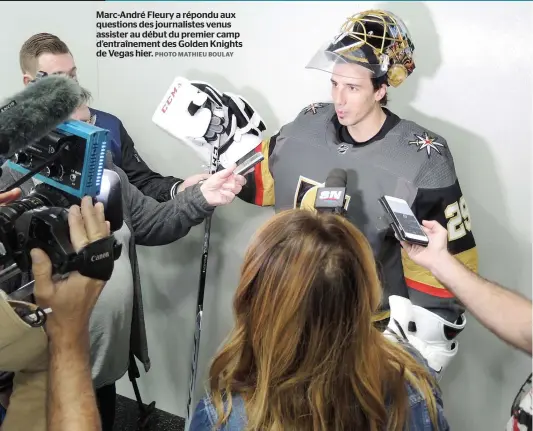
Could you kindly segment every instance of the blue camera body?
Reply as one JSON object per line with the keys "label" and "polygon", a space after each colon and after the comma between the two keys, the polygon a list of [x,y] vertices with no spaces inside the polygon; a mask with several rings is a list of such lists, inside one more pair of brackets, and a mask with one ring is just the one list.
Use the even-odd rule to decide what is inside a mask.
{"label": "blue camera body", "polygon": [[57,126],[55,130],[32,145],[17,153],[7,162],[9,167],[23,174],[27,174],[60,151],[56,158],[33,177],[42,182],[79,198],[86,196],[96,197],[99,193],[103,175],[107,145],[110,138],[110,131],[81,121],[69,120]]}

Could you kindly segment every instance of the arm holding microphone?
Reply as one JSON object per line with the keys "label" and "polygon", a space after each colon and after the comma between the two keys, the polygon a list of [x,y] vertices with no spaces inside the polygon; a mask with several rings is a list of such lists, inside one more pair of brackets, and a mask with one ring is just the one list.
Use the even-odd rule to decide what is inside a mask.
{"label": "arm holding microphone", "polygon": [[185,236],[193,226],[199,225],[207,217],[211,215],[216,207],[229,204],[240,191],[245,181],[243,176],[233,174],[236,165],[233,165],[211,176],[201,184],[196,184],[187,188],[178,194],[171,200],[161,203],[150,197],[143,194],[135,187],[128,182],[126,175],[120,168],[114,167],[121,179],[122,191],[126,205],[128,206],[135,237],[136,244],[148,246],[156,246],[169,244]]}
{"label": "arm holding microphone", "polygon": [[402,242],[402,246],[405,251],[414,262],[430,271],[446,288],[450,290],[479,321],[484,326],[505,342],[531,355],[532,351],[532,301],[517,293],[507,289],[493,282],[486,280],[467,267],[447,250],[448,231],[436,221],[423,221],[423,228],[429,239],[429,246],[423,247]]}
{"label": "arm holding microphone", "polygon": [[213,165],[212,154],[216,146],[216,155],[219,159],[219,169],[225,169],[240,163],[256,153],[262,153],[265,159],[254,167],[252,172],[244,175],[246,180],[241,191],[236,196],[247,202],[262,206],[274,205],[274,182],[270,172],[271,156],[275,147],[276,137],[264,138],[266,126],[258,112],[242,96],[227,92],[222,92],[206,82],[188,80],[178,76],[171,85],[153,115],[152,120],[159,127],[191,148],[209,168]]}
{"label": "arm holding microphone", "polygon": [[[141,193],[130,182],[124,171],[113,164],[108,152],[105,157],[105,168],[116,173],[116,177],[120,178],[120,190],[129,211],[138,244],[149,245],[161,245],[170,243],[186,235],[192,226],[200,223],[218,206],[230,203],[244,184],[244,177],[232,174],[233,165],[229,164],[227,170],[218,173],[201,184],[197,184],[187,188],[172,200],[161,203],[152,198]],[[22,155],[31,146],[33,159],[45,159],[40,154],[50,153],[48,145],[56,142],[48,134],[59,124],[69,119],[72,113],[86,98],[86,92],[73,80],[62,76],[44,76],[39,78],[14,97],[0,114],[0,153],[10,157],[14,154]],[[30,195],[34,184],[23,181],[32,177],[28,174],[21,175],[31,169],[35,170],[35,161],[27,169],[20,167],[22,162],[18,158],[16,163],[9,166],[3,166],[3,174],[0,178],[1,189],[20,185],[25,196]],[[60,181],[56,181],[54,176],[41,175],[36,177],[51,187],[71,191],[66,163],[62,162],[58,170],[65,173]],[[97,159],[82,162],[84,166],[100,166],[104,160],[100,147],[95,144]],[[68,124],[99,133],[106,131],[96,127],[69,120]],[[72,152],[79,142],[64,141],[68,152]],[[69,196],[66,203],[79,203],[79,196]],[[88,171],[87,178],[94,178],[98,175]],[[83,190],[77,189],[72,191],[80,195]],[[68,154],[65,160],[69,161],[74,158]],[[122,219],[113,224],[121,225]],[[115,211],[121,213],[123,209],[119,208]],[[119,196],[116,201],[123,202]],[[46,135],[44,142],[39,141]],[[35,188],[44,186],[40,184]]]}

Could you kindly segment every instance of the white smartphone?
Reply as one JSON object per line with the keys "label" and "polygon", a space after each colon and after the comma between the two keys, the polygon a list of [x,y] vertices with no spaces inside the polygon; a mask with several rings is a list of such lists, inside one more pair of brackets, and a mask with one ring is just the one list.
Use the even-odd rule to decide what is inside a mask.
{"label": "white smartphone", "polygon": [[385,195],[379,200],[392,221],[391,224],[397,236],[403,241],[425,246],[429,244],[429,239],[423,230],[420,224],[409,206],[405,200]]}
{"label": "white smartphone", "polygon": [[234,171],[235,176],[236,175],[244,175],[259,163],[264,160],[264,155],[260,152],[254,154],[239,165],[238,165]]}

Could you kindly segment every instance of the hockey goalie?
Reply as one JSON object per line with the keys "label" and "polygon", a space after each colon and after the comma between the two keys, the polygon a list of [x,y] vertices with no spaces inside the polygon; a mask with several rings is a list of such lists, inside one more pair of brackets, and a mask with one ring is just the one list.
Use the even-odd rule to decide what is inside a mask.
{"label": "hockey goalie", "polygon": [[324,72],[324,79],[331,80],[331,102],[316,101],[301,109],[294,119],[269,136],[264,136],[266,128],[260,116],[243,97],[219,91],[210,84],[177,78],[154,114],[153,122],[191,147],[209,164],[215,141],[221,165],[226,166],[254,152],[262,152],[265,158],[247,177],[247,183],[239,197],[248,203],[260,206],[274,206],[277,211],[294,207],[312,209],[317,188],[323,185],[328,173],[336,167],[348,171],[347,195],[348,204],[346,217],[364,233],[372,246],[380,273],[384,292],[382,310],[375,317],[376,324],[391,340],[406,339],[419,350],[437,373],[442,373],[458,352],[458,335],[465,328],[466,320],[463,305],[427,271],[413,263],[403,251],[390,226],[378,225],[383,211],[377,199],[386,194],[406,200],[419,220],[436,220],[449,230],[449,252],[477,273],[477,251],[467,204],[461,189],[448,143],[444,137],[410,120],[401,118],[387,107],[387,93],[390,87],[398,87],[415,71],[414,44],[406,26],[399,17],[387,11],[371,10],[349,17],[338,33],[324,44],[310,61],[306,68]]}

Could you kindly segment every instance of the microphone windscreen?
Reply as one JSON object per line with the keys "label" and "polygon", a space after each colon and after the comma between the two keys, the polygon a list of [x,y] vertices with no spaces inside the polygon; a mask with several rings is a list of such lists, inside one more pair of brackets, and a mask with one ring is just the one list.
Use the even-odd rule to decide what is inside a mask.
{"label": "microphone windscreen", "polygon": [[5,101],[0,109],[0,156],[10,157],[16,152],[21,150],[42,138],[60,124],[69,119],[77,108],[88,99],[89,93],[85,90],[73,79],[62,75],[51,75],[40,79],[28,85],[19,93]]}

